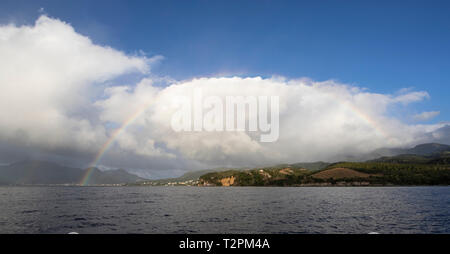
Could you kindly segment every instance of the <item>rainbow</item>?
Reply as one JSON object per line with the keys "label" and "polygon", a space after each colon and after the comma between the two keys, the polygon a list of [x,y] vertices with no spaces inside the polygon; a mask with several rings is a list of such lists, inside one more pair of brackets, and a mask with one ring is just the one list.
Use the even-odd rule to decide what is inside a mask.
{"label": "rainbow", "polygon": [[94,159],[89,165],[86,171],[79,184],[83,186],[89,185],[88,184],[91,176],[94,169],[101,160],[105,154],[112,146],[117,137],[129,126],[148,108],[148,104],[147,104],[140,108],[123,122],[121,126],[113,131],[109,139],[102,145],[100,149],[97,153]]}
{"label": "rainbow", "polygon": [[[101,148],[97,153],[92,163],[91,162],[80,182],[80,185],[88,185],[90,177],[94,169],[101,160],[105,154],[111,147],[117,137],[130,125],[147,109],[149,105],[147,104],[140,108],[128,118],[124,121],[120,127],[113,131],[113,132],[109,139],[103,144]],[[363,112],[352,104],[339,98],[330,92],[329,95],[336,99],[336,101],[349,108],[353,113],[366,122],[373,128],[381,135],[386,138],[391,140],[392,138],[384,130],[378,123],[367,114]]]}
{"label": "rainbow", "polygon": [[352,110],[352,112],[356,115],[361,119],[362,119],[366,122],[378,133],[384,137],[388,139],[390,139],[389,134],[385,131],[383,127],[377,123],[377,121],[373,119],[367,114],[362,111],[352,104],[346,101],[341,101],[342,104],[345,105]]}

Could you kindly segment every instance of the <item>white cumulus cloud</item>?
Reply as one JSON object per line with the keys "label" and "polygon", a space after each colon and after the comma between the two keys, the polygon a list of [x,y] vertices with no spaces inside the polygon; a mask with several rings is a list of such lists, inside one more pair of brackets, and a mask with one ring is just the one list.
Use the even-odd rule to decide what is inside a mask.
{"label": "white cumulus cloud", "polygon": [[[122,105],[132,105],[140,100],[147,108],[133,125],[136,129],[139,125],[145,131],[146,137],[163,144],[169,149],[176,151],[185,158],[210,165],[239,166],[285,162],[325,160],[339,159],[346,155],[366,153],[381,147],[391,147],[411,145],[421,140],[424,134],[443,126],[441,125],[409,125],[389,116],[389,108],[397,104],[404,105],[405,101],[411,102],[428,96],[417,96],[425,92],[412,92],[398,96],[386,94],[369,93],[357,87],[331,81],[319,82],[308,80],[287,80],[276,78],[265,79],[260,77],[247,78],[234,77],[230,78],[202,78],[176,83],[164,88],[156,88],[146,80],[137,85],[134,89],[130,87],[108,90],[108,98],[97,103],[101,108],[103,118],[119,123],[125,121],[134,111],[119,114]],[[177,109],[172,107],[173,99],[183,95],[194,99],[194,91],[201,89],[203,97],[218,96],[222,98],[235,95],[250,96],[274,95],[280,97],[280,136],[278,141],[273,143],[262,143],[251,132],[209,132],[205,131],[195,132],[175,132],[171,127],[171,118]],[[138,139],[143,139],[142,131],[134,133]]]}
{"label": "white cumulus cloud", "polygon": [[[18,26],[12,24],[0,26],[0,154],[13,146],[15,154],[36,151],[46,154],[70,157],[76,154],[80,156],[88,163],[107,142],[113,140],[99,163],[107,167],[121,167],[139,169],[193,169],[201,167],[266,165],[276,163],[323,160],[332,161],[351,155],[362,154],[381,147],[407,146],[446,135],[445,124],[411,125],[393,117],[390,111],[392,107],[407,107],[411,104],[431,97],[426,91],[405,90],[398,94],[382,94],[334,81],[319,82],[307,79],[290,80],[279,77],[273,78],[251,77],[217,77],[178,81],[165,78],[166,87],[158,84],[162,81],[150,73],[151,63],[161,58],[129,55],[107,46],[96,45],[88,37],[78,34],[71,25],[57,19],[41,16],[34,25]],[[279,140],[271,143],[261,143],[257,134],[250,132],[175,132],[171,127],[171,118],[176,110],[173,106],[173,100],[179,96],[192,97],[196,89],[200,89],[204,96],[279,96],[280,109]],[[145,77],[139,83],[130,85],[117,82],[117,77],[134,73]],[[423,112],[416,117],[420,120],[429,119],[440,112]]]}
{"label": "white cumulus cloud", "polygon": [[82,150],[89,150],[98,146],[107,136],[104,126],[97,124],[94,120],[96,116],[90,116],[91,104],[90,100],[95,93],[95,85],[111,80],[121,75],[132,73],[148,73],[151,60],[144,57],[129,56],[120,51],[107,47],[96,45],[87,37],[77,33],[72,26],[59,20],[41,16],[33,26],[17,26],[12,24],[0,26],[0,139],[15,142],[18,138],[30,146],[36,146],[54,150],[70,148]]}

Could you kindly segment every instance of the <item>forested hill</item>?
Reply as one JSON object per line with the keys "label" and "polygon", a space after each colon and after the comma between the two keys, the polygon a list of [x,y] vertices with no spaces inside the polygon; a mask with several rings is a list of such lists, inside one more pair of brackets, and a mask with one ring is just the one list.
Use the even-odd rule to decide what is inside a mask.
{"label": "forested hill", "polygon": [[363,186],[386,185],[450,185],[450,152],[446,151],[440,153],[426,156],[418,155],[401,155],[389,157],[384,157],[374,160],[363,162],[340,162],[331,164],[322,170],[316,171],[303,168],[296,168],[289,165],[283,168],[264,168],[242,171],[232,170],[221,172],[208,173],[200,177],[199,186],[336,186]]}

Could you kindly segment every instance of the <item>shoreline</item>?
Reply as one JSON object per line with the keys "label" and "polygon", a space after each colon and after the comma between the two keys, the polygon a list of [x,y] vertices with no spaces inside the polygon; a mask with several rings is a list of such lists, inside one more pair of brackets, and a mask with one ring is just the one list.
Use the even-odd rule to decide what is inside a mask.
{"label": "shoreline", "polygon": [[0,189],[2,187],[77,187],[81,188],[86,187],[119,187],[117,188],[126,187],[140,187],[144,188],[161,187],[185,187],[208,188],[309,188],[313,187],[314,188],[318,188],[322,187],[326,188],[333,187],[331,188],[360,187],[362,188],[367,187],[381,187],[379,188],[386,187],[450,187],[450,185],[335,185],[308,185],[294,186],[296,185],[290,186],[277,186],[273,185],[263,186],[201,186],[179,185],[156,185],[152,186],[144,185],[130,185],[126,184],[120,185],[73,185],[61,184],[63,185],[55,184],[56,185],[49,184],[41,185],[35,184],[37,185],[0,185]]}

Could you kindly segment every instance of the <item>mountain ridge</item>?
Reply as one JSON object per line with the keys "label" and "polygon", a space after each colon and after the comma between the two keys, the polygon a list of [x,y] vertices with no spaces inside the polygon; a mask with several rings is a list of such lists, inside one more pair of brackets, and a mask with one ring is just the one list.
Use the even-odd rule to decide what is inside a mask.
{"label": "mountain ridge", "polygon": [[63,166],[53,162],[37,160],[27,160],[13,163],[8,165],[0,166],[0,184],[7,185],[27,185],[64,184],[79,185],[87,173],[88,170],[91,171],[87,184],[90,185],[117,184],[125,184],[125,183],[141,181],[145,179],[130,173],[122,169],[102,171],[97,168],[89,169],[83,169]]}

